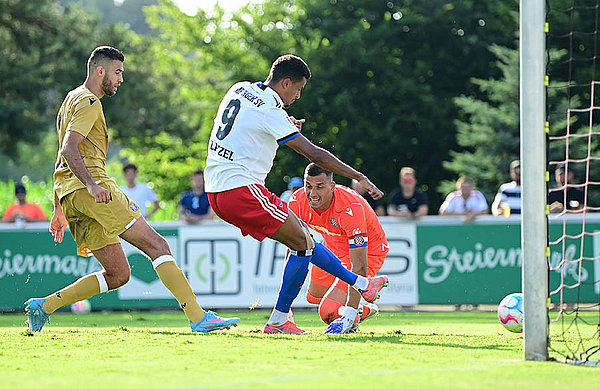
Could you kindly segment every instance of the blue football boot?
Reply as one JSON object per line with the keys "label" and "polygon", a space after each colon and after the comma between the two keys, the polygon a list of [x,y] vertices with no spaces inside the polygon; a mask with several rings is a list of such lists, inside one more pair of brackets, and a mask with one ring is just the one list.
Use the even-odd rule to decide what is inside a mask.
{"label": "blue football boot", "polygon": [[216,330],[224,329],[228,329],[232,326],[236,326],[240,319],[236,317],[232,318],[225,318],[218,316],[212,311],[206,311],[204,318],[200,321],[195,323],[190,321],[192,332],[200,332],[205,333],[210,332]]}
{"label": "blue football boot", "polygon": [[25,304],[25,311],[28,317],[27,324],[29,329],[33,332],[41,332],[43,327],[49,320],[50,315],[45,312],[42,306],[46,299],[44,298],[30,298]]}

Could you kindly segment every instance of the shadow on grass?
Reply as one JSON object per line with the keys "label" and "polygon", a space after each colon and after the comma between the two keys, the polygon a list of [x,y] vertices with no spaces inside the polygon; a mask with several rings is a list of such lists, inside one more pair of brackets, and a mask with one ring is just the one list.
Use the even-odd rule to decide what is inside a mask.
{"label": "shadow on grass", "polygon": [[371,333],[334,335],[328,335],[317,333],[306,335],[270,334],[263,334],[261,329],[252,329],[254,330],[232,331],[223,330],[210,332],[206,334],[159,330],[149,330],[143,331],[151,334],[171,336],[225,336],[229,338],[244,340],[253,339],[270,342],[286,342],[293,341],[323,343],[323,342],[358,343],[373,342],[412,346],[424,346],[446,348],[456,348],[470,350],[479,350],[483,349],[494,350],[510,350],[514,348],[511,344],[497,342],[490,344],[488,339],[486,345],[486,337],[477,335],[447,334],[421,334],[403,333],[398,330],[382,334]]}
{"label": "shadow on grass", "polygon": [[[234,328],[230,330],[221,330],[208,333],[192,333],[189,329],[147,328],[120,326],[96,328],[87,329],[59,328],[48,335],[50,340],[61,339],[66,336],[73,335],[84,335],[89,331],[100,331],[108,334],[128,333],[132,335],[139,334],[187,339],[186,342],[191,342],[194,337],[201,337],[197,340],[209,338],[222,337],[229,339],[237,339],[241,341],[256,340],[263,342],[289,343],[293,342],[304,343],[315,343],[322,347],[328,343],[386,343],[391,345],[404,346],[430,347],[450,349],[480,350],[485,349],[489,350],[506,351],[514,349],[516,346],[512,343],[504,341],[496,336],[490,336],[444,333],[406,333],[399,330],[392,330],[384,333],[366,332],[360,332],[355,334],[333,335],[327,335],[317,332],[303,336],[283,334],[268,335],[262,333],[262,328]],[[23,331],[21,335],[30,335]]]}

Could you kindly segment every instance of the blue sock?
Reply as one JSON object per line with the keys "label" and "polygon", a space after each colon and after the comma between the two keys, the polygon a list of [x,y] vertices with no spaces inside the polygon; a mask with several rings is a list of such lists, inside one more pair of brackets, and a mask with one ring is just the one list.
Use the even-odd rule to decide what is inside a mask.
{"label": "blue sock", "polygon": [[309,257],[291,254],[286,262],[283,273],[282,285],[281,286],[275,308],[278,311],[285,313],[289,312],[292,303],[299,293],[308,273]]}
{"label": "blue sock", "polygon": [[334,276],[352,286],[356,283],[358,276],[354,273],[345,268],[341,262],[330,250],[320,243],[315,242],[315,246],[310,262]]}

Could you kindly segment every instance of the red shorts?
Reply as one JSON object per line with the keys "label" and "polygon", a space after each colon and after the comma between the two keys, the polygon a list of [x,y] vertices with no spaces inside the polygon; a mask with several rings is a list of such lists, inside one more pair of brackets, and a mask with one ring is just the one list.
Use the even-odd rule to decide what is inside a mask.
{"label": "red shorts", "polygon": [[237,188],[221,192],[211,193],[207,193],[210,204],[215,214],[225,221],[239,228],[244,236],[249,235],[260,241],[274,234],[286,220],[288,215],[287,203],[282,200],[263,186],[258,184],[250,184],[252,185]]}
{"label": "red shorts", "polygon": [[[328,288],[334,283],[336,277],[328,273],[317,266],[313,266],[311,272],[311,281],[321,286]],[[369,277],[374,277],[383,265],[387,253],[380,256],[373,256],[375,255],[368,256],[367,275]],[[351,270],[351,262],[349,256],[340,257],[340,260],[347,269]],[[339,280],[338,285],[346,285]]]}

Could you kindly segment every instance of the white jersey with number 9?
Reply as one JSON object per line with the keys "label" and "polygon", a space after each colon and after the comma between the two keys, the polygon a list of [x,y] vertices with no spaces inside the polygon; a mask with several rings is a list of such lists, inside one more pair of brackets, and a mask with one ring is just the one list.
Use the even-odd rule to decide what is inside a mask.
{"label": "white jersey with number 9", "polygon": [[240,82],[231,87],[221,102],[215,119],[208,146],[208,154],[204,173],[206,192],[220,192],[252,184],[264,184],[266,176],[271,169],[279,145],[301,135],[283,108],[283,102],[274,90],[261,83]]}

